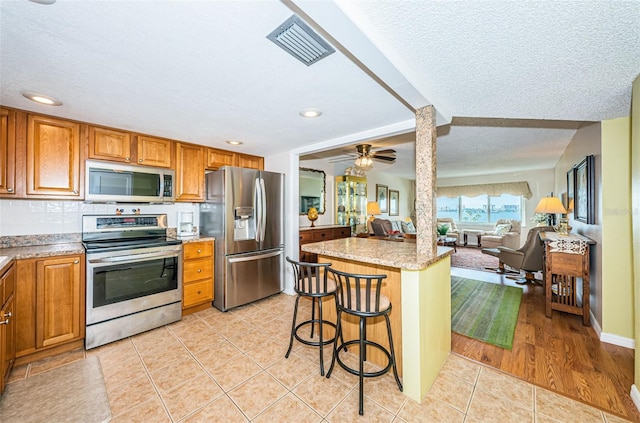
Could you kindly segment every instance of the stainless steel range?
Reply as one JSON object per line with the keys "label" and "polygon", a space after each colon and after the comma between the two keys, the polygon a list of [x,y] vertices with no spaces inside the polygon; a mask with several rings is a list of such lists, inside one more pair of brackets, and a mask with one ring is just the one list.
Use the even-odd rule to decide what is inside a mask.
{"label": "stainless steel range", "polygon": [[166,237],[167,214],[152,215],[83,215],[83,231],[82,238],[86,253],[86,333],[85,348],[89,349],[155,328],[181,319],[182,307],[182,241]]}

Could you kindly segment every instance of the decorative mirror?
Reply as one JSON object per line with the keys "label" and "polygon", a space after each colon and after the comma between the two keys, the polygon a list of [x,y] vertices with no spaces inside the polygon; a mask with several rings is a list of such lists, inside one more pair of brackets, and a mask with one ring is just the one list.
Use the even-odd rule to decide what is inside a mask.
{"label": "decorative mirror", "polygon": [[326,191],[326,175],[324,171],[306,168],[299,168],[299,215],[306,215],[310,207],[315,207],[319,214],[324,214],[326,209],[326,199],[325,195]]}

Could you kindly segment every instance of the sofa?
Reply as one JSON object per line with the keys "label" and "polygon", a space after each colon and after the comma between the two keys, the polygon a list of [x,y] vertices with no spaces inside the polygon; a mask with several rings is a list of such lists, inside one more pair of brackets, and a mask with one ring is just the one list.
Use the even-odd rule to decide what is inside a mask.
{"label": "sofa", "polygon": [[368,226],[369,234],[373,236],[386,236],[393,233],[404,235],[407,234],[415,234],[416,230],[414,224],[410,219],[400,220],[392,220],[375,218]]}
{"label": "sofa", "polygon": [[504,246],[515,250],[519,248],[520,246],[521,222],[519,220],[509,219],[498,219],[493,230],[480,232],[481,238],[481,243],[483,248],[496,248],[499,246]]}

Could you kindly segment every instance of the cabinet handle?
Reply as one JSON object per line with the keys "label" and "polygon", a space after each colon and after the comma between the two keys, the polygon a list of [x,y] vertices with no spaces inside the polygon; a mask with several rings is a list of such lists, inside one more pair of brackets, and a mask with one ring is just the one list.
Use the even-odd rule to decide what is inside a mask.
{"label": "cabinet handle", "polygon": [[130,157],[125,157],[125,161],[128,162],[130,162]]}
{"label": "cabinet handle", "polygon": [[200,273],[201,273],[202,270],[201,269],[197,269],[197,272]]}
{"label": "cabinet handle", "polygon": [[5,324],[9,324],[10,320],[9,318],[13,315],[12,314],[11,312],[8,313],[4,314],[4,316],[3,317],[7,318],[6,319],[2,321],[0,321],[0,325]]}
{"label": "cabinet handle", "polygon": [[139,159],[138,162],[141,163],[143,162],[143,159]]}
{"label": "cabinet handle", "polygon": [[75,264],[79,264],[79,260],[76,260],[72,263]]}
{"label": "cabinet handle", "polygon": [[200,295],[201,293],[201,291],[197,291],[197,294]]}
{"label": "cabinet handle", "polygon": [[11,192],[10,193],[14,191],[14,189],[13,188],[9,188],[8,187],[7,192]]}
{"label": "cabinet handle", "polygon": [[197,253],[201,253],[202,252],[200,248],[199,250],[198,248]]}
{"label": "cabinet handle", "polygon": [[77,190],[73,190],[73,194],[77,194],[80,192]]}

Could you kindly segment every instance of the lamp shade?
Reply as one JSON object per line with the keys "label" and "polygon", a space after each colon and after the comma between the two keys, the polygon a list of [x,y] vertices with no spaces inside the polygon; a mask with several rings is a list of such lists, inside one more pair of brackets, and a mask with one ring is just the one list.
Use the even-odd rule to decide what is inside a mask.
{"label": "lamp shade", "polygon": [[540,200],[534,211],[537,213],[547,213],[545,214],[567,213],[566,209],[562,204],[559,198],[555,197],[545,197]]}
{"label": "lamp shade", "polygon": [[372,215],[380,215],[381,211],[378,203],[374,201],[372,201],[367,203],[367,214]]}

